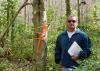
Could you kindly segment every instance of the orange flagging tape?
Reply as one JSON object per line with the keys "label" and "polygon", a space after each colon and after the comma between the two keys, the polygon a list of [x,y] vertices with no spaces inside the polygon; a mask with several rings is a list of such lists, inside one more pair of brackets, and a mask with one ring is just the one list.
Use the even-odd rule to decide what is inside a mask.
{"label": "orange flagging tape", "polygon": [[40,44],[42,40],[47,40],[47,31],[48,27],[45,21],[42,25],[42,32],[41,32],[39,37],[37,38],[33,38],[37,40],[38,40],[37,47],[35,48],[35,52],[38,53],[39,53],[40,49],[40,45],[42,44]]}

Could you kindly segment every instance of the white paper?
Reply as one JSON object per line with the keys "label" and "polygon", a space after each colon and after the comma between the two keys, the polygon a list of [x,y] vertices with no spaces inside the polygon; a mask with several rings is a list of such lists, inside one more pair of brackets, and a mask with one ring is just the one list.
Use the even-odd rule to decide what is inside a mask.
{"label": "white paper", "polygon": [[72,56],[77,56],[78,55],[80,51],[82,51],[81,47],[77,44],[78,43],[74,41],[72,45],[70,47],[68,51],[68,53]]}

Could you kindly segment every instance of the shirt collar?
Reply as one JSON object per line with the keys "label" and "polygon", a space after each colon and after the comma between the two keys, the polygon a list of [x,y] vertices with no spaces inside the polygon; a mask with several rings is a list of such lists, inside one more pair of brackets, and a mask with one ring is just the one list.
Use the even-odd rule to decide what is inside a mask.
{"label": "shirt collar", "polygon": [[[78,28],[77,27],[75,34],[78,33],[80,33],[80,29]],[[67,35],[67,30],[65,30],[63,34]]]}

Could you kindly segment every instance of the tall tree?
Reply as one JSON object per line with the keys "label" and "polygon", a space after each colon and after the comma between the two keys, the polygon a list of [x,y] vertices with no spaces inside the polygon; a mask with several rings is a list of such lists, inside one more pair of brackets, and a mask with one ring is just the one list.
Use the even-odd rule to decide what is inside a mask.
{"label": "tall tree", "polygon": [[69,16],[71,13],[70,2],[70,0],[66,0],[65,3],[66,1],[66,16]]}
{"label": "tall tree", "polygon": [[9,10],[10,4],[9,6],[10,0],[7,0],[7,22],[9,25]]}
{"label": "tall tree", "polygon": [[24,12],[24,23],[27,24],[26,21],[26,11],[27,9],[25,5]]}
{"label": "tall tree", "polygon": [[81,22],[85,22],[87,20],[85,19],[88,15],[87,7],[88,8],[87,4],[85,0],[81,0],[80,5],[80,20]]}
{"label": "tall tree", "polygon": [[80,25],[80,0],[77,0],[78,8],[78,22]]}
{"label": "tall tree", "polygon": [[32,38],[34,38],[33,42],[34,56],[35,63],[34,66],[35,64],[34,68],[35,67],[34,71],[45,71],[46,69],[45,70],[46,62],[47,48],[46,42],[47,40],[47,26],[46,17],[46,13],[44,8],[44,4],[43,0],[33,0],[33,17],[34,31],[34,37]]}
{"label": "tall tree", "polygon": [[[16,12],[15,9],[16,6],[15,1],[11,0],[10,1],[10,10],[11,8],[10,13],[10,22],[12,18],[13,19],[15,12]],[[12,46],[13,48],[14,39],[15,35],[14,32],[14,28],[15,24],[12,24],[11,31],[11,40]],[[17,3],[17,0],[16,1]],[[14,21],[14,23],[15,23],[15,22]]]}

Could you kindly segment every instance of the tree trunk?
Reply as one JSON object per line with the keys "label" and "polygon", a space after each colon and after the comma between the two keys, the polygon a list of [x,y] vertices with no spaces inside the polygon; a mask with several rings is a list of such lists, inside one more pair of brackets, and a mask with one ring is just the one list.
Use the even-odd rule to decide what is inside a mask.
{"label": "tree trunk", "polygon": [[70,4],[70,0],[66,0],[65,3],[66,1],[66,16],[69,16],[71,13]]}
{"label": "tree trunk", "polygon": [[9,2],[10,4],[9,0],[7,0],[7,4],[8,2],[7,7],[7,24],[9,24]]}
{"label": "tree trunk", "polygon": [[[7,23],[6,23],[8,27],[9,22],[10,14],[9,16],[10,8],[10,0],[7,0]],[[7,36],[9,36],[9,32],[7,32]]]}
{"label": "tree trunk", "polygon": [[34,62],[35,60],[34,67],[34,71],[46,71],[45,66],[46,66],[46,62],[47,50],[47,41],[46,43],[47,39],[47,26],[46,17],[46,13],[44,8],[44,4],[43,0],[33,0],[33,17],[34,31],[34,35],[33,40],[34,38],[33,43],[34,57]]}
{"label": "tree trunk", "polygon": [[80,0],[77,0],[78,8],[78,22],[80,25]]}
{"label": "tree trunk", "polygon": [[26,12],[27,8],[25,6],[24,11],[24,20],[25,26],[27,24],[26,21]]}
{"label": "tree trunk", "polygon": [[[15,38],[14,29],[15,24],[12,24],[11,31],[11,40],[12,46],[13,48],[14,38]],[[13,19],[15,12],[15,8],[14,10],[15,6],[14,1],[12,1],[13,5],[12,3],[11,10],[11,15],[10,13],[11,18],[10,19]],[[10,20],[10,21],[11,21],[12,20]],[[15,22],[14,21],[14,23],[15,23]]]}

